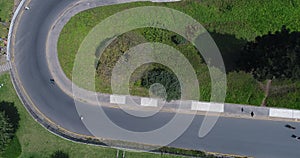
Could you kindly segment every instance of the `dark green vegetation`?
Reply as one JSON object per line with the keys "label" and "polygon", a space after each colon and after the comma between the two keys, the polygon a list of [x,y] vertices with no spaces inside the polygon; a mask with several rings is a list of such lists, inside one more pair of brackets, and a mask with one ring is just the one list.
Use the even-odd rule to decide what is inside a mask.
{"label": "dark green vegetation", "polygon": [[287,79],[300,80],[300,32],[291,32],[284,25],[281,30],[282,31],[278,31],[274,34],[270,33],[267,35],[260,36],[256,38],[254,42],[248,42],[243,48],[242,59],[240,64],[242,69],[253,74],[255,78],[259,80],[274,79]]}
{"label": "dark green vegetation", "polygon": [[0,150],[0,154],[10,156],[18,156],[21,152],[20,146],[17,137],[15,133],[19,127],[19,122],[20,118],[17,109],[14,105],[14,103],[3,101],[0,100]]}
{"label": "dark green vegetation", "polygon": [[[168,101],[176,99],[180,99],[181,92],[180,85],[180,84],[177,78],[174,73],[166,68],[164,69],[154,68],[144,74],[141,80],[141,86],[151,90],[154,96],[159,96],[162,98],[166,98],[167,102]],[[160,84],[166,89],[163,89],[158,85],[155,84]]]}
{"label": "dark green vegetation", "polygon": [[1,154],[3,155],[0,155],[1,156],[4,158],[16,158],[20,156],[22,151],[20,143],[17,137],[15,135],[12,140],[5,149],[5,151]]}
{"label": "dark green vegetation", "polygon": [[8,118],[5,114],[4,112],[0,112],[0,149],[3,150],[10,142],[14,134],[13,132],[13,128],[11,123],[10,123]]}
{"label": "dark green vegetation", "polygon": [[253,41],[249,42],[243,47],[241,60],[238,68],[252,74],[257,80],[262,81],[269,80],[269,86],[265,87],[266,91],[266,105],[283,105],[288,104],[288,108],[299,108],[300,98],[300,53],[300,32],[293,31],[292,32],[284,26],[283,26],[281,30],[274,33],[268,33],[267,35],[259,36]]}
{"label": "dark green vegetation", "polygon": [[192,150],[182,149],[178,149],[170,147],[163,147],[157,150],[162,153],[163,155],[163,153],[174,154],[187,156],[198,157],[202,157],[213,158],[216,156],[208,155],[206,153],[199,151]]}
{"label": "dark green vegetation", "polygon": [[[240,68],[238,64],[242,58],[242,49],[247,47],[251,41],[255,40],[257,36],[262,36],[279,31],[284,25],[292,31],[300,31],[300,9],[299,11],[300,2],[292,0],[288,1],[263,1],[231,0],[222,1],[220,0],[204,0],[202,1],[190,0],[173,3],[156,3],[142,2],[102,7],[92,9],[81,13],[73,17],[63,30],[60,37],[58,45],[59,60],[64,71],[70,79],[74,60],[77,51],[83,39],[93,27],[107,17],[119,11],[129,8],[148,5],[169,7],[184,12],[200,22],[210,33],[221,51],[226,66],[228,81],[228,85],[226,102],[257,105],[261,105],[264,97],[267,96],[267,106],[294,108],[300,109],[299,105],[299,83],[295,81],[291,81],[273,80],[271,88],[267,86],[265,81],[254,78],[252,73],[245,69]],[[127,50],[134,45],[146,42],[160,42],[172,46],[184,54],[193,66],[197,74],[200,85],[200,100],[208,101],[210,98],[210,80],[207,67],[194,47],[175,33],[164,30],[152,28],[143,28],[145,29],[134,30],[119,37],[104,51],[98,63],[96,82],[96,90],[100,92],[111,93],[110,86],[109,73],[118,59]],[[144,78],[147,73],[143,73],[159,67],[155,67],[149,68],[145,68],[136,73],[132,74],[131,94],[136,95],[148,96],[148,86],[143,86],[138,78]],[[109,69],[102,69],[105,65],[109,65]],[[267,87],[270,91],[267,95]]]}

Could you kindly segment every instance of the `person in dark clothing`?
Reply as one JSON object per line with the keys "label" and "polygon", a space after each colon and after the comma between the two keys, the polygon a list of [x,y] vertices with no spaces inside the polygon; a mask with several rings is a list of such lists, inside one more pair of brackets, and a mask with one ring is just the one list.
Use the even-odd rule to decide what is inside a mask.
{"label": "person in dark clothing", "polygon": [[251,115],[251,117],[254,117],[254,112],[252,110]]}

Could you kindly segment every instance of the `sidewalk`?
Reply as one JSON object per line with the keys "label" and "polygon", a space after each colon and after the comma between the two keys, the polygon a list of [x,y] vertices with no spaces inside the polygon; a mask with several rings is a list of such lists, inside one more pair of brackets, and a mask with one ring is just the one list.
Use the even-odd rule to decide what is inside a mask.
{"label": "sidewalk", "polygon": [[10,64],[7,62],[6,64],[2,65],[0,65],[0,73],[5,72],[10,70],[11,68]]}

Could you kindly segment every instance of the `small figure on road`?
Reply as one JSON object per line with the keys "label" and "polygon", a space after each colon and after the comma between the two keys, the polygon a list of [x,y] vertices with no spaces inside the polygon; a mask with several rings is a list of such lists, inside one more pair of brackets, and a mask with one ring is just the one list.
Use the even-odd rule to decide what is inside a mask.
{"label": "small figure on road", "polygon": [[50,81],[51,84],[55,84],[55,80],[51,78]]}
{"label": "small figure on road", "polygon": [[297,128],[288,124],[286,124],[285,127],[290,129],[294,129],[293,130]]}
{"label": "small figure on road", "polygon": [[297,136],[293,134],[293,135],[290,136],[293,138],[297,138]]}
{"label": "small figure on road", "polygon": [[243,106],[241,109],[241,112],[244,112]]}
{"label": "small figure on road", "polygon": [[80,119],[83,120],[83,116],[81,115],[80,114]]}
{"label": "small figure on road", "polygon": [[252,110],[251,115],[251,117],[254,117],[254,112]]}

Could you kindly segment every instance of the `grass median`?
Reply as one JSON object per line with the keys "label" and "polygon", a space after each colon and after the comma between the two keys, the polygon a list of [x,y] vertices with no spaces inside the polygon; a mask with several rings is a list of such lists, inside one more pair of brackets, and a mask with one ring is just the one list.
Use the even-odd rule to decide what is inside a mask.
{"label": "grass median", "polygon": [[[218,46],[222,54],[227,71],[227,75],[228,87],[227,91],[226,102],[240,104],[261,105],[265,93],[264,82],[260,82],[254,79],[250,73],[241,72],[236,69],[236,65],[239,61],[240,51],[243,45],[248,41],[254,40],[255,37],[280,30],[283,24],[293,31],[300,31],[300,22],[298,17],[300,10],[296,8],[300,6],[300,2],[296,1],[274,1],[270,2],[257,0],[251,1],[243,0],[239,1],[205,0],[201,1],[191,0],[186,0],[181,2],[169,3],[162,3],[140,2],[131,3],[100,7],[88,10],[80,13],[71,18],[62,31],[58,43],[58,54],[60,65],[68,78],[72,78],[72,70],[76,54],[81,43],[90,30],[104,19],[115,13],[130,8],[142,6],[160,6],[172,8],[183,12],[189,15],[198,21],[208,30]],[[187,44],[185,44],[174,47],[184,53],[197,72],[197,76],[202,85],[200,85],[200,100],[205,101],[209,101],[210,97],[210,80],[205,63],[201,63],[201,57],[195,53],[194,48]],[[275,81],[279,84],[275,84],[273,89],[278,89],[278,85],[289,87],[293,86],[292,90],[285,91],[279,95],[269,95],[267,102],[267,106],[300,109],[299,102],[296,96],[300,93],[300,88],[297,83],[288,83],[285,81]],[[96,91],[104,93],[111,93],[110,82],[99,75],[95,78],[96,84]],[[131,94],[135,95],[144,96],[148,96],[148,90],[137,82],[131,88]],[[146,29],[134,30],[142,35],[146,34],[145,38],[152,38],[151,35],[155,34],[150,32]],[[161,42],[174,46],[162,36]],[[276,9],[281,7],[281,10]],[[283,104],[282,100],[286,101]]]}

